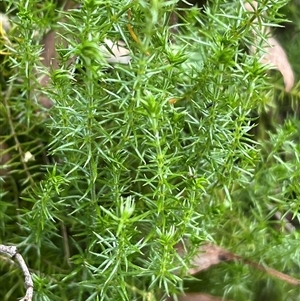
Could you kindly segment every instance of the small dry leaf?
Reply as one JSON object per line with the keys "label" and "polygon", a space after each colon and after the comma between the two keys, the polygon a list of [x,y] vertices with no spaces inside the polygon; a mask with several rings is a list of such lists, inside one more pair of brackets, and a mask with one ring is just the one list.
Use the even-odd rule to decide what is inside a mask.
{"label": "small dry leaf", "polygon": [[105,46],[101,46],[100,49],[106,59],[108,63],[114,64],[116,63],[125,64],[129,64],[129,63],[131,59],[130,52],[125,46],[127,45],[122,41],[118,41],[114,43],[109,39],[105,39],[104,41],[107,46],[111,51],[111,52],[108,51]]}
{"label": "small dry leaf", "polygon": [[174,98],[170,98],[169,100],[169,102],[171,105],[175,104],[178,100],[179,99],[172,97]]}
{"label": "small dry leaf", "polygon": [[24,155],[24,162],[33,161],[35,160],[34,156],[30,153],[32,152],[27,151]]}
{"label": "small dry leaf", "polygon": [[292,69],[285,52],[281,46],[275,38],[271,37],[267,39],[268,45],[265,46],[266,53],[263,58],[261,62],[264,63],[268,63],[273,66],[280,71],[283,77],[285,85],[285,89],[287,92],[291,90],[294,84],[294,74]]}
{"label": "small dry leaf", "polygon": [[[257,40],[258,38],[255,32],[253,32],[256,37],[256,43],[258,45],[262,44],[266,54],[262,58],[261,63],[265,64],[268,63],[276,69],[280,71],[283,77],[285,85],[285,89],[287,92],[291,90],[294,84],[294,74],[285,52],[283,48],[275,38],[271,36],[267,38],[267,40],[262,43]],[[245,3],[244,8],[251,12],[255,11],[258,7],[258,2],[254,1],[250,3]],[[267,26],[263,29],[266,34],[270,35],[270,30]],[[254,45],[251,49],[251,53],[254,55],[257,49]],[[253,21],[256,23],[258,21]]]}
{"label": "small dry leaf", "polygon": [[232,260],[236,257],[235,256],[229,252],[215,245],[209,244],[207,244],[199,247],[199,252],[193,259],[192,264],[194,267],[189,269],[189,273],[193,275],[201,271],[208,269],[210,266],[218,264],[224,261]]}
{"label": "small dry leaf", "polygon": [[[199,247],[197,255],[193,257],[193,258],[191,262],[192,267],[188,270],[189,274],[193,275],[209,268],[214,265],[216,265],[220,263],[221,262],[232,260],[236,257],[234,255],[218,246],[211,244],[205,244]],[[181,256],[185,256],[185,251],[181,243],[176,246],[177,251]]]}
{"label": "small dry leaf", "polygon": [[11,25],[9,19],[5,14],[1,13],[0,14],[0,23],[1,29],[5,30],[7,32],[11,29]]}

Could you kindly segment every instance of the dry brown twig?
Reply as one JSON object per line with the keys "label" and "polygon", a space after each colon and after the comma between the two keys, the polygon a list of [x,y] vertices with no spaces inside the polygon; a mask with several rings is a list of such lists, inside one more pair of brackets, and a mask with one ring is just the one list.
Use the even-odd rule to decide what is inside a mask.
{"label": "dry brown twig", "polygon": [[[257,269],[265,272],[272,276],[282,280],[293,285],[300,286],[300,280],[280,272],[274,269],[264,266],[253,261],[242,257],[242,256],[232,253],[218,246],[213,244],[208,243],[203,245],[198,248],[198,252],[192,260],[192,267],[187,271],[192,275],[196,274],[222,262],[231,261],[236,260],[249,265]],[[179,246],[179,255],[184,256],[183,250],[182,246]]]}
{"label": "dry brown twig", "polygon": [[[197,253],[191,260],[191,268],[188,269],[188,274],[194,275],[210,268],[211,266],[219,264],[223,262],[232,261],[238,261],[245,264],[249,265],[258,270],[265,272],[271,276],[275,277],[288,283],[300,287],[300,280],[273,269],[257,263],[251,260],[243,258],[242,256],[232,253],[216,245],[209,243],[207,243],[202,245],[198,248]],[[220,301],[218,300],[229,301],[218,297],[204,294],[200,293],[188,293],[178,297],[178,301]],[[177,253],[182,257],[184,257],[186,253],[185,247],[181,243],[176,246]],[[172,301],[174,299],[169,297],[168,301]]]}
{"label": "dry brown twig", "polygon": [[18,263],[24,275],[25,279],[24,283],[25,283],[26,292],[25,296],[19,301],[32,301],[33,295],[33,282],[30,273],[26,264],[23,258],[18,252],[16,247],[14,246],[8,246],[0,244],[0,253],[2,253],[8,256],[12,259],[15,259]]}

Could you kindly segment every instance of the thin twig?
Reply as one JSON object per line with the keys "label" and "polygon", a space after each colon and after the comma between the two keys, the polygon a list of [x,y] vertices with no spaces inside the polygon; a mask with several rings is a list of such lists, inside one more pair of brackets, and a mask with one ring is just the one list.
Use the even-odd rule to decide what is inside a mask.
{"label": "thin twig", "polygon": [[[212,266],[221,263],[221,262],[238,260],[238,261],[246,264],[251,266],[256,269],[263,271],[272,276],[282,280],[286,282],[296,286],[300,286],[300,280],[271,268],[255,262],[236,254],[230,252],[216,245],[208,243],[203,245],[199,247],[199,251],[197,255],[193,259],[193,267],[189,269],[189,274],[193,275],[207,269]],[[179,255],[183,256],[185,251],[182,245],[178,244],[177,248]]]}
{"label": "thin twig", "polygon": [[32,301],[33,295],[33,282],[30,273],[26,264],[23,258],[18,252],[16,247],[14,246],[9,246],[1,245],[0,243],[0,253],[3,253],[11,258],[16,260],[18,262],[25,277],[25,282],[24,280],[26,290],[26,294],[25,295],[20,301]]}
{"label": "thin twig", "polygon": [[241,258],[244,262],[253,267],[264,272],[267,272],[268,274],[273,276],[286,282],[296,286],[300,286],[300,280],[288,275],[278,271],[272,268],[267,267],[252,261],[247,259],[243,259]]}
{"label": "thin twig", "polygon": [[71,266],[70,257],[71,257],[70,254],[70,250],[68,240],[68,236],[66,227],[64,223],[62,221],[61,223],[61,227],[63,243],[65,253],[65,257],[67,262],[69,266]]}

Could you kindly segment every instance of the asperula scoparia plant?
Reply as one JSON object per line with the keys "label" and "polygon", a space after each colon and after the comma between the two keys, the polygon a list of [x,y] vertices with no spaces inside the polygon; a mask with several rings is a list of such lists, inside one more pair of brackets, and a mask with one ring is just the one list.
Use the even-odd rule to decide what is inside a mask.
{"label": "asperula scoparia plant", "polygon": [[[3,102],[1,114],[1,138],[11,158],[6,162],[9,171],[1,178],[1,243],[16,245],[29,266],[34,284],[33,300],[161,300],[183,294],[191,284],[187,275],[191,259],[201,244],[208,241],[240,255],[296,277],[299,257],[297,230],[287,233],[282,224],[289,221],[273,218],[273,212],[285,215],[288,211],[298,218],[297,198],[291,199],[297,188],[287,185],[287,181],[295,182],[298,174],[296,167],[298,150],[294,143],[285,143],[283,137],[295,137],[298,121],[290,121],[270,138],[271,145],[276,147],[265,156],[271,146],[265,145],[265,152],[251,132],[257,121],[253,113],[262,110],[274,94],[268,66],[261,64],[262,53],[257,41],[266,41],[265,33],[256,29],[260,25],[281,22],[277,11],[288,2],[262,1],[255,12],[246,11],[243,2],[209,1],[202,10],[192,6],[176,12],[176,1],[80,1],[81,6],[65,11],[62,6],[51,1],[25,0],[7,1],[2,4],[14,25],[13,31],[6,34],[12,44],[2,44],[10,54],[2,56],[3,73],[1,79]],[[203,274],[196,290],[231,300],[254,300],[260,293],[261,283],[266,283],[265,289],[294,300],[298,297],[297,288],[234,262],[217,266]],[[0,260],[2,275],[0,281],[5,281],[7,289],[0,292],[1,300],[23,296],[23,278],[5,261]],[[56,45],[55,61],[50,67],[40,60],[46,43],[32,38],[37,28],[46,35],[52,30],[61,38]],[[107,57],[118,42],[128,50],[126,64],[108,62]],[[171,30],[170,16],[177,13],[180,21],[176,31]],[[187,249],[183,258],[175,247],[179,242]],[[39,100],[40,94],[52,102],[46,109]],[[285,165],[279,160],[283,150],[287,155]],[[39,74],[47,77],[46,84],[41,83]],[[258,51],[253,54],[249,50],[252,45]],[[24,160],[29,152],[33,160]],[[279,179],[280,187],[276,187],[274,179]],[[288,170],[294,171],[288,180]]]}

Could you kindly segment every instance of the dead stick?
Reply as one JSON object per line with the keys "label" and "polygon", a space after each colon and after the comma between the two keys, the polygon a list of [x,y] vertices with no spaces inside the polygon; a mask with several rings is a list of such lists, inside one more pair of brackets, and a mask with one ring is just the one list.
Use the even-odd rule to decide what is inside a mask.
{"label": "dead stick", "polygon": [[26,294],[25,295],[20,301],[32,301],[33,295],[33,282],[30,273],[26,264],[23,258],[18,252],[16,247],[14,246],[7,246],[0,244],[0,253],[3,253],[11,258],[16,260],[18,262],[25,277],[25,282],[24,280],[26,290]]}

